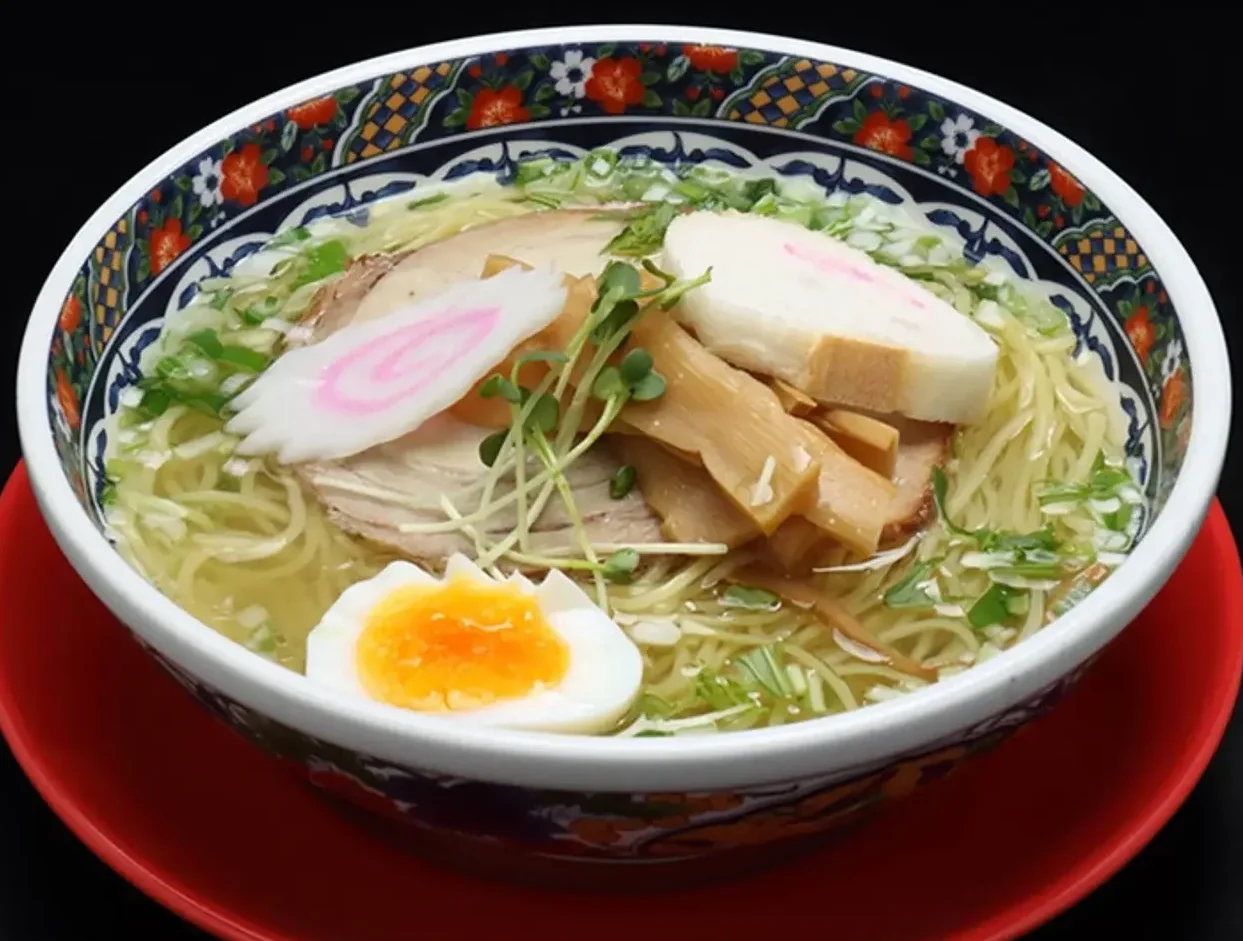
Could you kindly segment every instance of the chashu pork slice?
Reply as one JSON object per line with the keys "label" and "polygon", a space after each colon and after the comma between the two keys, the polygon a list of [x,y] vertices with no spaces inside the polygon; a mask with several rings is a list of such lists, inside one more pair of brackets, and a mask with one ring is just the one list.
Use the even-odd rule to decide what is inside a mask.
{"label": "chashu pork slice", "polygon": [[881,549],[888,548],[904,543],[911,535],[931,524],[935,513],[935,503],[933,491],[933,470],[949,461],[954,425],[913,421],[887,415],[884,420],[898,428],[899,444],[896,454],[892,479],[897,488],[880,541]]}
{"label": "chashu pork slice", "polygon": [[[442,495],[465,517],[479,509],[481,492],[477,484],[487,470],[478,457],[479,442],[491,432],[441,416],[407,436],[341,460],[313,462],[298,466],[300,477],[340,528],[415,559],[438,563],[456,551],[471,551],[474,541],[462,533],[425,531],[446,520]],[[479,277],[488,256],[506,254],[532,265],[550,263],[577,277],[599,272],[605,264],[603,249],[626,223],[592,209],[535,213],[484,224],[402,256],[373,256],[356,260],[343,276],[321,292],[304,320],[306,341],[318,342],[346,325],[379,317],[401,305],[441,291],[458,281]],[[658,542],[662,539],[659,521],[636,490],[618,501],[608,495],[609,480],[620,465],[606,453],[596,448],[571,465],[567,477],[589,541],[603,547]],[[540,554],[580,553],[579,535],[570,522],[560,497],[554,494],[533,530],[529,551]],[[489,545],[505,537],[518,523],[512,503],[475,525]]]}
{"label": "chashu pork slice", "polygon": [[599,207],[547,211],[506,218],[476,226],[419,249],[397,255],[367,257],[356,260],[342,276],[322,291],[303,320],[302,342],[317,342],[347,324],[374,320],[410,302],[444,291],[456,282],[478,278],[489,255],[501,255],[518,259],[532,268],[551,263],[563,273],[577,277],[597,274],[606,266],[605,247],[627,225],[623,214]]}
{"label": "chashu pork slice", "polygon": [[[298,468],[303,480],[324,505],[331,520],[342,529],[391,548],[410,558],[438,565],[455,552],[473,552],[474,540],[462,532],[431,532],[446,520],[442,497],[465,517],[480,508],[480,480],[487,471],[478,456],[479,444],[490,432],[439,415],[408,436],[344,459],[303,464]],[[636,491],[619,500],[609,496],[609,482],[619,465],[607,455],[594,449],[572,464],[566,473],[588,539],[605,553],[621,546],[659,542],[662,538],[659,521]],[[580,554],[582,545],[560,498],[554,494],[531,533],[530,552],[543,555]],[[514,503],[473,524],[489,546],[509,535],[518,521]],[[501,499],[513,489],[507,486],[494,492],[493,501]],[[533,465],[527,479],[539,472]]]}

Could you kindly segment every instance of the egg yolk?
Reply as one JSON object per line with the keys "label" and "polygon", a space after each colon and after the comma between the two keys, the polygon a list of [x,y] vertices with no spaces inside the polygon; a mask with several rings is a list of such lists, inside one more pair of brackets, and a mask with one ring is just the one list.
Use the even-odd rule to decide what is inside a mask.
{"label": "egg yolk", "polygon": [[478,708],[498,700],[516,699],[560,682],[569,666],[569,649],[545,620],[536,599],[510,584],[485,585],[467,578],[456,578],[436,586],[408,586],[391,594],[372,609],[359,638],[356,652],[360,680],[371,697],[396,706],[421,711],[440,711]]}

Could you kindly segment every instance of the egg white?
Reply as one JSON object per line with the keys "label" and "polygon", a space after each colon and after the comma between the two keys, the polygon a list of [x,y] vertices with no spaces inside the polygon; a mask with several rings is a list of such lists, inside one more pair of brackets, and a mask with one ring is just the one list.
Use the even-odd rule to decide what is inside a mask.
{"label": "egg white", "polygon": [[[475,709],[426,712],[447,721],[516,729],[585,734],[605,732],[616,726],[639,694],[644,666],[639,650],[626,635],[569,577],[554,569],[538,586],[518,573],[505,580],[536,600],[544,620],[568,647],[568,669],[556,687],[540,689],[523,698],[499,700]],[[437,585],[461,576],[484,585],[498,584],[464,556],[459,554],[450,557],[443,580],[406,561],[393,562],[375,577],[346,589],[307,637],[306,676],[313,681],[356,696],[373,699],[358,676],[357,645],[372,609],[396,590],[411,585]]]}

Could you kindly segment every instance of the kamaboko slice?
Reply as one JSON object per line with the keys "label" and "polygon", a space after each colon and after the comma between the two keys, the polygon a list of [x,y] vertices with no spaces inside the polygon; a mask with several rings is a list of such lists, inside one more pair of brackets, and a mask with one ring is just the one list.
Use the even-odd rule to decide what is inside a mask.
{"label": "kamaboko slice", "polygon": [[225,429],[244,438],[237,452],[248,455],[275,453],[282,464],[347,457],[408,434],[461,398],[515,346],[543,329],[558,316],[567,297],[561,274],[550,265],[532,270],[510,269],[492,278],[459,282],[439,294],[396,309],[379,318],[345,327],[315,345],[287,351],[260,377],[231,401],[236,413]]}

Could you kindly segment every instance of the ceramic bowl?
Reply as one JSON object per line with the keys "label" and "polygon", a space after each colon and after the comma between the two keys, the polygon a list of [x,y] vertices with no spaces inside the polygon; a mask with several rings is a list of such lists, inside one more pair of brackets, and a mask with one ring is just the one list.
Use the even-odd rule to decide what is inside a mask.
{"label": "ceramic bowl", "polygon": [[[822,835],[890,797],[913,791],[1049,708],[1166,580],[1190,544],[1217,483],[1229,428],[1231,374],[1213,302],[1189,257],[1154,211],[1120,179],[1069,140],[1013,108],[931,74],[844,49],[764,35],[703,29],[638,26],[541,30],[461,40],[374,59],[312,79],[244,107],[173,148],[130,180],[87,222],[61,257],[38,298],[21,351],[18,404],[22,442],[34,489],[53,533],[77,571],[159,662],[220,719],[385,829],[477,866],[565,880],[604,872],[612,885],[645,874],[666,885],[673,867],[693,877],[781,856],[792,839]],[[105,420],[135,376],[138,353],[194,294],[198,280],[227,270],[279,229],[328,213],[366,214],[373,200],[416,195],[427,185],[476,173],[511,179],[517,161],[534,151],[566,159],[605,144],[671,164],[710,162],[811,180],[832,191],[867,192],[960,236],[969,257],[1033,280],[1070,316],[1083,354],[1097,357],[1119,386],[1129,423],[1127,454],[1152,502],[1141,543],[1113,577],[1058,622],[1001,656],[926,690],[842,716],[779,728],[686,739],[611,739],[465,729],[339,697],[221,637],[162,596],[125,563],[101,530]]]}

